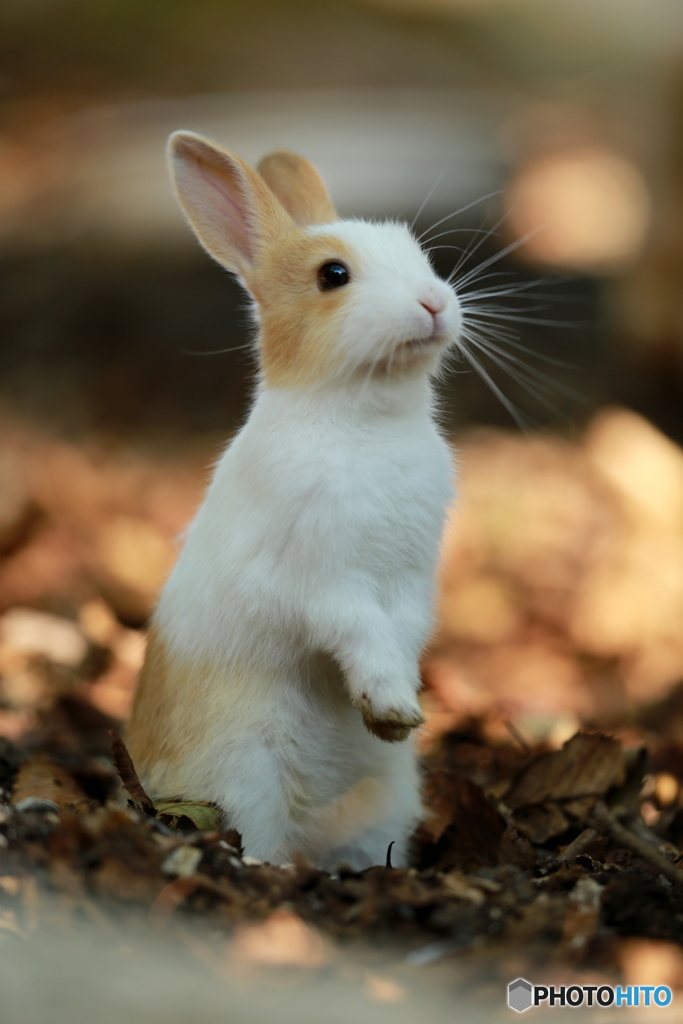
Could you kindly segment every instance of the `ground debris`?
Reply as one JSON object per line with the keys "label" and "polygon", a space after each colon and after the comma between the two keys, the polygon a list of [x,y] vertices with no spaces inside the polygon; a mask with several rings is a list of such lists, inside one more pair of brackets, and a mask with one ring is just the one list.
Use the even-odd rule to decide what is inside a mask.
{"label": "ground debris", "polygon": [[[156,806],[151,815],[132,804],[125,808],[110,787],[83,787],[93,762],[86,742],[77,753],[77,733],[72,724],[68,742],[56,743],[54,729],[43,730],[51,754],[39,755],[40,737],[35,733],[23,758],[6,742],[2,757],[19,766],[13,776],[12,802],[0,805],[0,906],[12,911],[18,929],[25,927],[25,912],[10,879],[34,878],[37,885],[34,918],[50,893],[59,895],[63,913],[81,914],[83,906],[132,907],[148,915],[155,927],[187,927],[200,921],[236,937],[256,960],[283,955],[272,951],[273,936],[296,925],[298,941],[314,961],[327,940],[374,938],[406,945],[444,941],[454,950],[549,942],[559,960],[575,968],[609,945],[610,934],[683,941],[683,885],[673,885],[637,847],[619,841],[619,830],[600,835],[600,806],[625,783],[626,761],[619,741],[598,733],[579,733],[557,751],[518,749],[477,739],[475,727],[443,736],[426,759],[426,792],[430,814],[415,839],[415,866],[404,870],[379,865],[358,873],[342,866],[331,876],[302,859],[283,867],[244,859],[240,836],[233,831],[221,831],[213,817],[204,828],[168,829],[168,819],[188,809]],[[542,841],[517,823],[520,812],[536,806],[561,808],[563,828],[544,833]],[[138,804],[140,796],[119,749],[116,760]],[[262,953],[252,953],[259,931],[248,931],[264,920],[272,923],[262,937]],[[590,808],[583,816],[576,811],[577,802],[590,797]],[[679,870],[658,850],[676,878]],[[70,721],[79,721],[71,706]]]}
{"label": "ground debris", "polygon": [[564,832],[573,824],[583,823],[589,818],[598,798],[624,783],[626,776],[626,759],[621,744],[615,739],[599,734],[578,733],[563,745],[561,750],[535,755],[522,769],[503,798],[503,805],[512,812],[511,818],[520,832],[533,842],[541,843]]}
{"label": "ground debris", "polygon": [[[37,442],[23,461],[30,471],[7,516],[0,548],[0,941],[18,941],[56,915],[66,930],[84,918],[110,921],[124,908],[197,948],[197,926],[210,936],[233,937],[239,964],[313,967],[328,963],[335,944],[390,943],[418,963],[447,956],[494,956],[520,975],[524,951],[542,948],[548,962],[575,970],[631,971],[633,943],[683,944],[683,699],[682,582],[672,569],[682,563],[683,535],[672,510],[666,547],[659,519],[624,492],[595,429],[582,447],[489,436],[471,439],[463,473],[463,513],[444,550],[441,628],[424,666],[426,727],[422,737],[426,818],[414,837],[410,869],[381,865],[357,873],[341,865],[330,875],[300,858],[288,866],[262,864],[245,857],[241,838],[210,804],[149,800],[121,739],[145,648],[143,625],[174,540],[201,493],[199,470],[88,456],[63,443]],[[395,990],[374,980],[368,986],[378,999]],[[640,566],[672,568],[651,574],[640,588]],[[609,422],[643,432],[646,428],[615,415]]]}

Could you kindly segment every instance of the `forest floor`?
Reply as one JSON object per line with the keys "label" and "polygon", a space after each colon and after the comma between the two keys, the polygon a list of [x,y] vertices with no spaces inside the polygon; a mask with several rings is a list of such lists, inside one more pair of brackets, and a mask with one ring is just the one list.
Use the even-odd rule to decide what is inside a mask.
{"label": "forest floor", "polygon": [[[30,950],[42,937],[93,928],[132,946],[163,935],[215,978],[261,979],[265,973],[285,990],[334,974],[358,985],[368,1005],[401,1009],[417,992],[446,1000],[464,999],[484,1020],[504,1016],[507,984],[519,976],[544,985],[664,985],[683,990],[683,661],[679,612],[683,606],[683,455],[642,420],[617,410],[593,426],[581,445],[486,434],[464,445],[462,508],[444,546],[441,627],[424,664],[426,727],[420,740],[425,776],[426,819],[414,837],[411,868],[384,866],[328,874],[301,859],[286,867],[260,863],[244,855],[239,834],[215,828],[211,807],[151,808],[137,786],[120,741],[144,647],[144,627],[158,586],[174,557],[173,540],[201,496],[206,451],[194,451],[170,461],[39,438],[18,424],[6,425],[0,457],[0,947]],[[651,481],[640,499],[630,486],[639,471]]]}

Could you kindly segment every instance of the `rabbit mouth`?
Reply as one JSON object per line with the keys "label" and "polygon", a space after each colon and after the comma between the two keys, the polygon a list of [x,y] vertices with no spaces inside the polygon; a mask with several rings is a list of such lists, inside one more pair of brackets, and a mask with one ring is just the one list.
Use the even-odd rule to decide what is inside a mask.
{"label": "rabbit mouth", "polygon": [[433,358],[449,344],[449,338],[440,331],[436,331],[429,335],[421,337],[411,338],[395,344],[391,352],[373,363],[369,363],[373,375],[379,375],[400,373],[402,369],[413,368],[431,363],[428,357]]}
{"label": "rabbit mouth", "polygon": [[435,332],[427,337],[409,339],[401,344],[401,348],[406,351],[418,353],[422,351],[427,351],[444,344],[445,340],[444,336],[439,332]]}

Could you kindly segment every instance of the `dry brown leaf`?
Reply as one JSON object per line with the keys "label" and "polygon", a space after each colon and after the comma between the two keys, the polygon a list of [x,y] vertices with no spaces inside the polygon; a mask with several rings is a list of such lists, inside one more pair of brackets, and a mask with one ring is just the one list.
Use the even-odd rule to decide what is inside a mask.
{"label": "dry brown leaf", "polygon": [[[433,866],[440,870],[448,870],[452,868],[469,869],[484,865],[493,865],[497,864],[500,840],[505,828],[505,824],[499,813],[489,802],[482,788],[467,778],[447,777],[446,773],[440,773],[440,791],[433,805],[437,810],[436,824],[439,830],[438,840],[432,844],[423,862],[422,867]],[[448,806],[448,815],[444,814],[444,806]]]}
{"label": "dry brown leaf", "polygon": [[623,784],[626,776],[626,759],[619,741],[601,734],[578,733],[566,742],[561,750],[539,755],[533,758],[517,777],[504,798],[504,804],[513,810],[549,802],[575,800],[589,796],[604,796],[610,788]]}
{"label": "dry brown leaf", "polygon": [[91,802],[84,792],[67,771],[60,765],[46,757],[38,757],[23,765],[19,770],[15,780],[12,798],[12,803],[16,805],[29,798],[50,801],[64,809],[88,810]]}
{"label": "dry brown leaf", "polygon": [[514,815],[514,823],[519,832],[533,843],[542,844],[548,839],[563,832],[569,827],[570,821],[558,804],[550,803],[520,809]]}
{"label": "dry brown leaf", "polygon": [[514,865],[524,870],[532,869],[537,860],[536,852],[527,838],[523,836],[512,826],[508,825],[500,840],[499,859],[501,864]]}

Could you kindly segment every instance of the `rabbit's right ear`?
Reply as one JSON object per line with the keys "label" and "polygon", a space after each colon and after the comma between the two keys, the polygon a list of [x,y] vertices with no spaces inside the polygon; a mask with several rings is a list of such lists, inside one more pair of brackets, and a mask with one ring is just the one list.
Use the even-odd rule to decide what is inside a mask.
{"label": "rabbit's right ear", "polygon": [[294,224],[260,176],[243,161],[209,140],[192,132],[180,131],[171,135],[168,147],[168,157],[173,181],[180,204],[199,241],[211,256],[228,269],[247,280],[262,249]]}
{"label": "rabbit's right ear", "polygon": [[266,182],[281,204],[296,223],[302,226],[320,224],[327,224],[337,220],[338,216],[323,180],[315,166],[303,157],[286,150],[278,150],[262,158],[257,167],[258,172]]}

